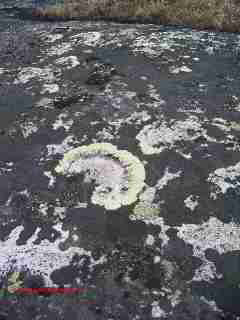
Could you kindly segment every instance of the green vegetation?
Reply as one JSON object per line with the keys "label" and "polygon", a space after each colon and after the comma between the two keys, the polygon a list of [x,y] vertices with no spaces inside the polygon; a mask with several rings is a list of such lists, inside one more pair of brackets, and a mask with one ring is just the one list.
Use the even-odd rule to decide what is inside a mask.
{"label": "green vegetation", "polygon": [[200,29],[212,29],[224,31],[240,32],[240,0],[62,0],[60,4],[57,0],[55,5],[37,9],[35,14],[40,17],[52,19],[64,19],[81,18],[85,17],[93,19],[97,18],[122,20],[126,21],[130,21],[135,19],[140,22],[148,22],[171,25],[180,25],[191,26]]}

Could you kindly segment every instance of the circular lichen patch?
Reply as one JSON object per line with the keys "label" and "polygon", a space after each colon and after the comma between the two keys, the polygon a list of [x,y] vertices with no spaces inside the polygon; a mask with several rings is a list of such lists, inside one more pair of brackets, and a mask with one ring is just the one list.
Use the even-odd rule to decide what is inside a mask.
{"label": "circular lichen patch", "polygon": [[105,207],[108,210],[115,210],[119,208],[123,205],[129,205],[135,202],[139,193],[143,188],[145,184],[145,170],[143,165],[139,159],[126,150],[119,150],[113,145],[109,143],[98,143],[76,148],[66,153],[55,169],[56,172],[70,176],[81,173],[84,173],[84,182],[89,183],[94,183],[95,187],[91,199],[92,203]]}

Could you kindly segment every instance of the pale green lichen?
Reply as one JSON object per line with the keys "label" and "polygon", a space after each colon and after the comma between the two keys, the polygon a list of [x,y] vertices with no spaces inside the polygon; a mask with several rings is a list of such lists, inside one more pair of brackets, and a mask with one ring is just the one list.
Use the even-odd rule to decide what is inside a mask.
{"label": "pale green lichen", "polygon": [[231,122],[230,125],[231,129],[233,129],[237,131],[240,131],[240,124],[236,122]]}
{"label": "pale green lichen", "polygon": [[20,288],[23,283],[23,281],[19,280],[20,272],[13,272],[13,273],[8,280],[8,286],[7,288],[10,293],[14,293],[16,290]]}
{"label": "pale green lichen", "polygon": [[139,202],[135,207],[133,211],[134,216],[138,219],[143,219],[147,217],[150,218],[155,218],[159,216],[160,212],[160,207],[155,204],[151,204],[147,202]]}
{"label": "pale green lichen", "polygon": [[135,217],[139,219],[147,217],[149,218],[153,218],[158,217],[158,216],[160,212],[160,208],[158,204],[154,203],[153,203],[155,195],[156,189],[153,187],[147,187],[143,193],[139,196],[139,201],[134,208],[133,213]]}
{"label": "pale green lichen", "polygon": [[96,185],[91,198],[92,203],[105,207],[108,210],[115,210],[119,208],[123,205],[129,205],[137,201],[137,197],[145,184],[145,170],[143,165],[139,159],[126,150],[119,150],[113,145],[109,143],[96,143],[76,148],[66,153],[63,158],[55,169],[57,173],[65,174],[70,176],[79,173],[84,173],[85,175],[84,182],[88,183],[94,181]]}

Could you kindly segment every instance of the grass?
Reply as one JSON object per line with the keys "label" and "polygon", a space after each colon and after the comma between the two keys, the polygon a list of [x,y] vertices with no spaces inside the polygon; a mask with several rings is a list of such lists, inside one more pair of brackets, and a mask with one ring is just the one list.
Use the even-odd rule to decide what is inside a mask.
{"label": "grass", "polygon": [[131,21],[148,22],[170,25],[179,25],[190,26],[199,29],[212,29],[220,31],[240,32],[240,0],[64,0],[61,3],[46,7],[36,9],[35,15],[42,18],[51,19],[73,19],[77,18],[104,19]]}

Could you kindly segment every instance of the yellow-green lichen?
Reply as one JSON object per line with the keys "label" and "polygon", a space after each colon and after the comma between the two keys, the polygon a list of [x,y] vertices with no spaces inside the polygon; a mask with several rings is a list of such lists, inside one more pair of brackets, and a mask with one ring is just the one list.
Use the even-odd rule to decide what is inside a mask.
{"label": "yellow-green lichen", "polygon": [[104,207],[108,210],[115,210],[119,208],[123,205],[129,205],[135,202],[139,193],[145,185],[145,170],[143,165],[139,159],[126,150],[118,150],[117,147],[109,143],[96,143],[76,148],[66,153],[55,170],[58,173],[69,175],[80,173],[85,173],[85,177],[84,182],[88,183],[94,181],[96,185],[91,198],[92,203],[97,204]]}
{"label": "yellow-green lichen", "polygon": [[136,218],[139,219],[146,218],[144,217],[153,218],[158,217],[160,212],[160,208],[158,204],[154,203],[153,203],[155,195],[156,189],[153,187],[147,187],[143,193],[139,196],[139,201],[134,208],[133,213]]}
{"label": "yellow-green lichen", "polygon": [[19,281],[20,273],[21,272],[13,272],[13,273],[8,280],[8,286],[7,288],[10,293],[14,293],[16,290],[20,288],[23,283],[20,279]]}
{"label": "yellow-green lichen", "polygon": [[159,216],[160,210],[159,206],[158,206],[155,204],[151,204],[147,202],[139,202],[135,207],[133,211],[134,216],[139,219],[146,218],[146,217],[151,218],[155,218]]}
{"label": "yellow-green lichen", "polygon": [[232,130],[233,129],[237,131],[240,131],[240,124],[236,122],[231,122],[230,126]]}

